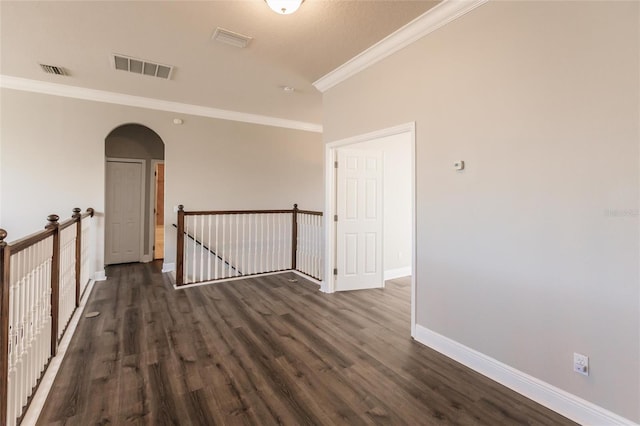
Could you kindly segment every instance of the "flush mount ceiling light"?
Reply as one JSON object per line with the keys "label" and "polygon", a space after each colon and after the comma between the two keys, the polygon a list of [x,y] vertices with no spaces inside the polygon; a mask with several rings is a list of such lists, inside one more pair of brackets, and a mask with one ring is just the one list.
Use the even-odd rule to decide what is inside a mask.
{"label": "flush mount ceiling light", "polygon": [[279,14],[285,15],[294,13],[300,6],[305,0],[264,0],[272,10]]}

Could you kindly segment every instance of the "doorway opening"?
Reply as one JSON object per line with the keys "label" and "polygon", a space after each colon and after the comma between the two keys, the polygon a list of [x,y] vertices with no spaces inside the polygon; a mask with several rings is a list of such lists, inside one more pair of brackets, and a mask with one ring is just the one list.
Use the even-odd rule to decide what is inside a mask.
{"label": "doorway opening", "polygon": [[[147,262],[164,257],[164,143],[158,134],[149,128],[139,124],[125,124],[113,129],[105,139],[105,168],[106,172],[105,185],[105,265],[134,262]],[[160,180],[156,174],[161,169],[162,175]]]}
{"label": "doorway opening", "polygon": [[153,247],[153,260],[164,259],[164,162],[153,160],[154,165],[153,169],[155,186],[154,193],[155,197],[154,204],[154,227],[155,243]]}
{"label": "doorway opening", "polygon": [[[321,290],[328,293],[345,290],[382,287],[383,281],[411,275],[411,336],[415,331],[415,242],[415,123],[409,123],[398,126],[326,144],[325,197],[326,214],[325,233],[325,281]],[[372,228],[374,217],[383,223],[382,228]],[[381,165],[381,176],[372,172]]]}

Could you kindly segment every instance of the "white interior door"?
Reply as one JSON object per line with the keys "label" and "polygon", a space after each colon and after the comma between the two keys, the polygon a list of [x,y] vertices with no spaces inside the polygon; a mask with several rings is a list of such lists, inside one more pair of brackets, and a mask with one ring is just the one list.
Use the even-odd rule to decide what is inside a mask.
{"label": "white interior door", "polygon": [[383,156],[381,151],[365,150],[337,149],[338,167],[336,173],[337,192],[336,261],[337,271],[335,285],[337,291],[376,288],[384,286],[382,261],[383,241],[383,192]]}
{"label": "white interior door", "polygon": [[105,252],[105,264],[111,264],[137,262],[141,260],[142,205],[143,195],[142,191],[144,175],[144,164],[140,162],[110,161],[106,164],[106,206],[105,219],[106,223]]}

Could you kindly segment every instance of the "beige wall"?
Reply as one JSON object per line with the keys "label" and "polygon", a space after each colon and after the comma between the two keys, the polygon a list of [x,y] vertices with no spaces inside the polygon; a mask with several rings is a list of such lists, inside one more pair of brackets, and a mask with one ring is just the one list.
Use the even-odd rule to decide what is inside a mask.
{"label": "beige wall", "polygon": [[[182,203],[187,209],[288,208],[297,202],[301,208],[322,210],[323,190],[323,146],[320,134],[280,128],[181,115],[185,124],[178,126],[172,123],[175,114],[157,111],[2,89],[0,93],[1,120],[0,145],[0,226],[8,231],[10,241],[44,227],[47,214],[57,213],[66,218],[74,207],[95,207],[100,217],[104,211],[105,138],[115,128],[126,123],[139,123],[155,131],[165,143],[166,186],[165,207],[167,234],[165,249],[165,262],[173,262],[175,258],[175,233],[171,225],[175,220],[173,206]],[[99,217],[99,265],[103,264],[103,219]]]}
{"label": "beige wall", "polygon": [[[635,421],[640,421],[640,401],[639,164],[639,2],[490,2],[324,93],[325,143],[411,121],[417,121],[417,323],[542,380]],[[585,378],[572,371],[572,352],[590,355],[591,375]],[[464,159],[468,168],[457,174],[451,164]]]}

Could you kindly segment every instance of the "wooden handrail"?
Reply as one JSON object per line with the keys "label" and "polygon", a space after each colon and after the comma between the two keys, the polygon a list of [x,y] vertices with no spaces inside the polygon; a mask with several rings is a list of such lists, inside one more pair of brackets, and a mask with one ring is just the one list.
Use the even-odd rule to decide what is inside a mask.
{"label": "wooden handrail", "polygon": [[[280,210],[226,210],[204,211],[184,211],[185,216],[204,215],[224,215],[247,214],[278,214],[293,213],[295,209],[282,209]],[[323,212],[319,211],[304,210],[296,209],[297,213],[302,214],[307,214],[312,215],[323,216]]]}
{"label": "wooden handrail", "polygon": [[45,229],[45,230],[32,234],[16,241],[10,244],[10,249],[12,254],[15,254],[24,250],[53,235],[54,231],[50,229]]}
{"label": "wooden handrail", "polygon": [[297,210],[298,214],[306,214],[310,215],[323,216],[323,212],[319,211],[301,210]]}
{"label": "wooden handrail", "polygon": [[291,213],[294,211],[289,209],[290,210],[238,210],[216,211],[186,211],[183,213],[187,216],[202,215],[225,215],[248,214],[278,214]]}

